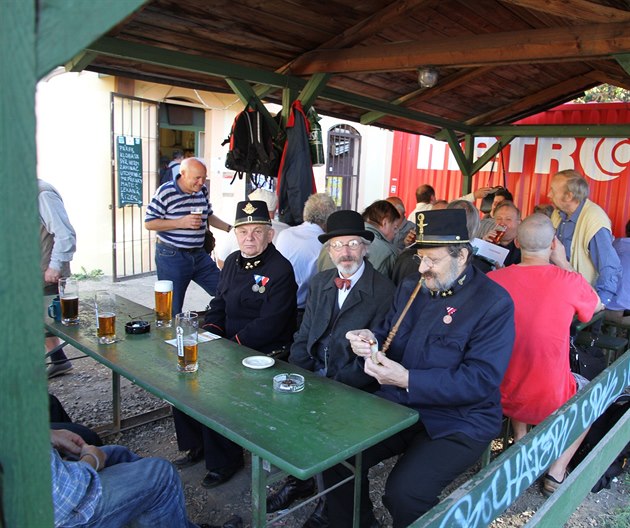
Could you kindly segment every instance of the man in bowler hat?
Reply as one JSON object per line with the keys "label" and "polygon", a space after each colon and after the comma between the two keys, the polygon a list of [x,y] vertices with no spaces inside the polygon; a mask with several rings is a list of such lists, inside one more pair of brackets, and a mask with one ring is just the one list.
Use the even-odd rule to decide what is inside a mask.
{"label": "man in bowler hat", "polygon": [[[289,361],[316,373],[364,390],[373,391],[378,388],[377,380],[363,372],[363,360],[354,355],[344,334],[351,329],[375,326],[381,321],[389,309],[394,292],[394,285],[388,278],[377,272],[367,258],[368,250],[375,234],[366,228],[361,215],[354,211],[342,210],[332,213],[327,219],[326,232],[318,236],[335,267],[315,275],[311,280],[303,320],[291,347]],[[268,498],[266,509],[270,512],[286,508],[296,499],[312,494],[314,490],[313,478],[304,482],[290,476],[281,490]],[[313,514],[305,526],[314,525],[321,510],[321,506]]]}
{"label": "man in bowler hat", "polygon": [[[211,301],[202,326],[209,331],[265,354],[288,348],[295,328],[297,305],[297,286],[291,264],[277,250],[272,243],[273,231],[267,206],[264,201],[249,200],[238,203],[234,227],[240,251],[234,252],[227,257],[217,288],[217,294]],[[207,473],[201,485],[210,489],[229,480],[243,465],[243,451],[241,447],[174,408],[173,410],[179,450],[188,450],[183,457],[174,461],[175,465],[181,468],[190,466],[205,458]]]}
{"label": "man in bowler hat", "polygon": [[[514,307],[509,294],[470,264],[472,255],[464,210],[454,209],[419,212],[416,220],[416,244],[419,272],[404,279],[396,292],[393,305],[382,323],[369,329],[349,331],[346,336],[354,352],[364,363],[364,372],[380,384],[377,395],[417,410],[419,414],[419,422],[364,451],[362,469],[361,526],[370,527],[375,521],[368,494],[367,473],[370,467],[391,456],[401,455],[388,478],[382,501],[392,515],[394,528],[406,527],[435,505],[442,490],[460,474],[477,461],[492,439],[500,433],[502,418],[499,387],[510,358],[514,339]],[[325,513],[331,526],[352,526],[353,483],[346,483],[328,494]],[[424,283],[413,300],[386,353],[372,351],[370,340],[376,340],[380,350],[408,302],[421,276]],[[339,464],[323,473],[327,487],[348,476],[350,470]]]}

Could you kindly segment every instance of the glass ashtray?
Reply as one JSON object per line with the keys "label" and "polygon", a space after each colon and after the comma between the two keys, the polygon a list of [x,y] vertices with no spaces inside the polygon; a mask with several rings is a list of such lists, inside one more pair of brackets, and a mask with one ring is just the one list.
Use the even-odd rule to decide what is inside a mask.
{"label": "glass ashtray", "polygon": [[284,373],[274,376],[273,381],[273,387],[276,392],[293,393],[303,391],[305,382],[303,375],[288,373]]}

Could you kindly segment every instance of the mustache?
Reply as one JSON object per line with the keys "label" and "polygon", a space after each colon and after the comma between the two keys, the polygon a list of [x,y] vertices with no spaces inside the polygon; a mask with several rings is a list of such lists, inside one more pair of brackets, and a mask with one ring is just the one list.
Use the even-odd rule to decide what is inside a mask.
{"label": "mustache", "polygon": [[352,263],[356,262],[356,259],[354,257],[350,256],[342,256],[344,257],[340,257],[339,261],[340,263],[347,262],[352,262]]}

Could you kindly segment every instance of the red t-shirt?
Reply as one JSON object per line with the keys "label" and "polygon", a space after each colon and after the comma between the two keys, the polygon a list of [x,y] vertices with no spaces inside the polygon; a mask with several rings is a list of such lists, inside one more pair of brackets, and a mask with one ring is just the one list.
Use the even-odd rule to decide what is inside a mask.
{"label": "red t-shirt", "polygon": [[512,357],[500,388],[504,415],[531,425],[538,424],[575,394],[577,385],[570,370],[569,355],[569,330],[573,317],[576,313],[581,321],[587,321],[592,318],[599,299],[586,280],[579,273],[565,271],[553,265],[527,266],[512,265],[492,272],[487,275],[507,290],[513,299],[515,307],[515,326],[516,334]]}

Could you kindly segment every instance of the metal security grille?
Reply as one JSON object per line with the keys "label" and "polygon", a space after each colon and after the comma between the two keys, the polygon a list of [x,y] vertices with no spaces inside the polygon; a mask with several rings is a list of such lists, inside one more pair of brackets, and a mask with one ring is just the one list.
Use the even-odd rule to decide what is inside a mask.
{"label": "metal security grille", "polygon": [[[110,207],[112,211],[113,255],[113,280],[117,281],[154,273],[154,233],[144,229],[144,217],[145,211],[159,183],[158,168],[158,147],[159,143],[158,114],[158,104],[153,101],[132,97],[111,94],[111,132],[112,190],[112,199]],[[116,140],[117,136],[130,136],[142,139],[142,205],[132,205],[118,206],[118,186],[120,181],[117,167]]]}
{"label": "metal security grille", "polygon": [[338,125],[328,130],[328,154],[326,184],[327,193],[332,197],[338,207],[345,209],[351,209],[356,210],[358,194],[359,167],[361,136],[354,128],[348,125]]}

